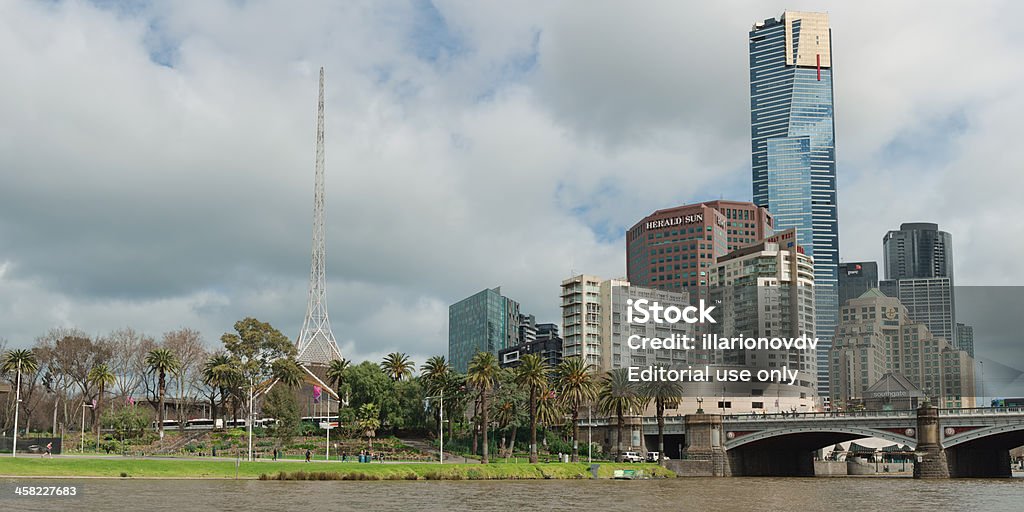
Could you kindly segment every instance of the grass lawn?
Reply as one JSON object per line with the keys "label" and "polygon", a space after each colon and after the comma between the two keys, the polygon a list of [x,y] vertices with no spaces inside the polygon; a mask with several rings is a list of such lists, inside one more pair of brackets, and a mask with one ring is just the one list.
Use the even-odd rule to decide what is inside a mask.
{"label": "grass lawn", "polygon": [[[448,464],[426,463],[370,464],[331,462],[303,463],[262,461],[239,463],[238,478],[278,478],[279,474],[285,473],[285,479],[340,480],[400,480],[433,479],[465,480],[474,479],[561,479],[590,478],[589,466],[585,463],[515,464]],[[215,478],[235,478],[235,461],[212,460],[136,459],[41,458],[28,456],[15,458],[0,457],[0,474],[9,476],[68,477],[84,476],[97,477]],[[601,463],[598,478],[612,478],[615,469],[643,469],[648,476],[673,477],[672,472],[652,464],[627,464]]]}

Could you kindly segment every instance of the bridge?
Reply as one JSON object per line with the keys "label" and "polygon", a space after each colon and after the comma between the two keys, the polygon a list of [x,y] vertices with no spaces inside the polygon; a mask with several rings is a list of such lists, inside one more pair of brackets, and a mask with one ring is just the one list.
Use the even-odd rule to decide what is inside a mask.
{"label": "bridge", "polygon": [[[1024,445],[1024,407],[940,409],[926,405],[916,410],[756,414],[696,414],[665,417],[666,453],[681,455],[683,460],[701,461],[710,476],[814,476],[814,457],[819,450],[842,442],[868,437],[878,438],[915,449],[914,477],[919,478],[979,477],[1010,477],[1010,449]],[[649,439],[658,432],[656,418],[633,418],[632,426],[639,422],[640,431]],[[599,420],[590,425],[614,429],[614,422]]]}

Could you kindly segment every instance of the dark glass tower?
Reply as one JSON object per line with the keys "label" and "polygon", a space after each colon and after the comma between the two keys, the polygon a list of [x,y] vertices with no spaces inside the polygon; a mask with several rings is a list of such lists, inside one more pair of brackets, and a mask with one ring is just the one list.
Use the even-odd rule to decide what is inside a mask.
{"label": "dark glass tower", "polygon": [[816,305],[816,335],[820,338],[818,370],[819,393],[828,397],[828,375],[827,356],[837,323],[839,243],[838,234],[831,39],[827,13],[785,11],[781,17],[757,23],[749,33],[752,168],[753,172],[753,202],[768,209],[773,216],[775,231],[796,228],[799,245],[814,258]]}

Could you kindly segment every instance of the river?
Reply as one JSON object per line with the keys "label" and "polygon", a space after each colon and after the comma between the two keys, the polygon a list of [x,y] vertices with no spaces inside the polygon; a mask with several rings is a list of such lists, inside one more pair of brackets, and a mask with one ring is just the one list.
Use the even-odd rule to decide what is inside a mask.
{"label": "river", "polygon": [[1024,505],[1024,479],[920,481],[907,478],[695,478],[647,481],[377,481],[371,482],[337,481],[310,482],[306,481],[91,479],[72,480],[26,479],[1,479],[5,495],[16,485],[80,485],[79,496],[72,498],[32,498],[0,496],[0,511],[77,510],[126,512],[136,510],[172,510],[194,512],[218,510],[275,511],[279,510],[324,511],[432,510],[449,511],[498,511],[633,510],[639,512],[703,510],[770,512],[830,511],[976,511],[1021,510]]}

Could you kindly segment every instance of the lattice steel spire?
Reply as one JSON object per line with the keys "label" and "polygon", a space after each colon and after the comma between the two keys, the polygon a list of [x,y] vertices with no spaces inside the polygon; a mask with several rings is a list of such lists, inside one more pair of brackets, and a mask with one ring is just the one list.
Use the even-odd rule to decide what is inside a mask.
{"label": "lattice steel spire", "polygon": [[325,198],[324,175],[325,166],[324,149],[324,70],[321,66],[319,78],[319,90],[316,135],[316,151],[312,246],[312,259],[307,310],[302,329],[297,342],[298,354],[297,361],[306,364],[327,364],[332,360],[341,359],[342,356],[330,327],[327,308],[325,266],[325,219],[324,212]]}

